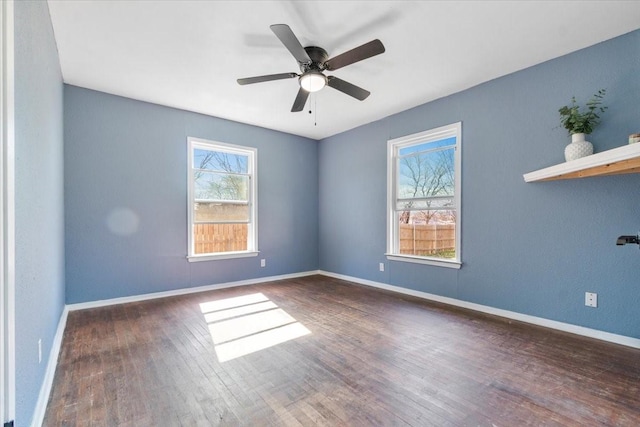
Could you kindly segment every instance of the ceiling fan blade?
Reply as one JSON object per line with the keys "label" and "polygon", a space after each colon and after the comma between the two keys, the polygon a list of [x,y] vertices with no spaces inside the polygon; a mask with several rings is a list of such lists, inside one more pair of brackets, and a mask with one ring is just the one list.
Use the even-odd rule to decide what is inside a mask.
{"label": "ceiling fan blade", "polygon": [[291,110],[291,112],[298,112],[303,110],[307,100],[309,96],[309,92],[301,88],[300,88],[297,95]]}
{"label": "ceiling fan blade", "polygon": [[275,24],[270,26],[271,29],[299,63],[307,63],[312,61],[298,39],[288,25],[284,24]]}
{"label": "ceiling fan blade", "polygon": [[332,71],[354,63],[374,56],[385,52],[384,46],[380,40],[376,39],[371,41],[328,60],[325,63],[325,69]]}
{"label": "ceiling fan blade", "polygon": [[259,76],[247,78],[243,78],[237,79],[238,84],[244,85],[263,82],[275,80],[286,79],[295,77],[299,76],[295,73],[279,73],[281,74],[276,74]]}
{"label": "ceiling fan blade", "polygon": [[353,97],[361,101],[367,98],[370,94],[370,92],[357,86],[338,78],[334,76],[328,76],[327,79],[328,80],[327,85],[335,89]]}

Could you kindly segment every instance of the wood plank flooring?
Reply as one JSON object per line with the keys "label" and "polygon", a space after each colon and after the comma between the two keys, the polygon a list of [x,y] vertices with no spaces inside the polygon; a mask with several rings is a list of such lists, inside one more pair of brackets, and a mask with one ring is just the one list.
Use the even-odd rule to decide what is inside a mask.
{"label": "wood plank flooring", "polygon": [[[446,306],[321,276],[310,277],[71,312],[69,316],[45,419],[44,426],[342,426],[601,426],[640,426],[640,350],[620,346]],[[280,309],[311,333],[221,363],[217,355],[227,343],[246,353],[251,348],[240,344],[258,342],[267,347],[266,337],[272,337],[292,326]],[[239,298],[262,293],[262,302],[243,303]],[[268,323],[281,318],[288,328]],[[219,332],[244,335],[220,338]]]}

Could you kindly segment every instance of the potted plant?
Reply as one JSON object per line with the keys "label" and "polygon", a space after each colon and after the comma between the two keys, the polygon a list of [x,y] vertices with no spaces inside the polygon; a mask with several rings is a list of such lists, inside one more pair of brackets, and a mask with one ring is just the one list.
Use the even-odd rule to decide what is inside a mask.
{"label": "potted plant", "polygon": [[603,113],[608,107],[601,105],[607,89],[600,89],[586,104],[586,111],[581,111],[579,106],[576,101],[575,97],[572,97],[570,105],[564,106],[559,109],[561,123],[568,131],[572,138],[572,143],[565,148],[565,159],[568,161],[593,154],[593,146],[590,142],[585,140],[585,135],[590,134],[593,130],[600,122],[600,118],[599,113]]}

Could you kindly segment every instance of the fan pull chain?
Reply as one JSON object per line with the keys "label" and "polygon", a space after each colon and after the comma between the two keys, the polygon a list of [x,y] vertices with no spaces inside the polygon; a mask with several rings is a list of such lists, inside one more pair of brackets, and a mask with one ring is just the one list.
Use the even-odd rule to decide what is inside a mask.
{"label": "fan pull chain", "polygon": [[317,96],[314,92],[312,95],[311,93],[312,98],[309,103],[313,102],[315,104],[314,105],[313,109],[312,110],[310,105],[310,110],[307,112],[310,114],[314,113],[314,126],[317,126]]}

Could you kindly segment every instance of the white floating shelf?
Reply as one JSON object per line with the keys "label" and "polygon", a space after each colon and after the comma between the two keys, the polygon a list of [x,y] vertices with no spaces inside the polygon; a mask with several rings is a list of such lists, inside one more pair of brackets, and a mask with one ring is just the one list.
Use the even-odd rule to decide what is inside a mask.
{"label": "white floating shelf", "polygon": [[555,180],[580,178],[587,177],[634,173],[640,173],[640,143],[636,143],[623,146],[581,158],[528,173],[523,175],[525,182],[548,181]]}

